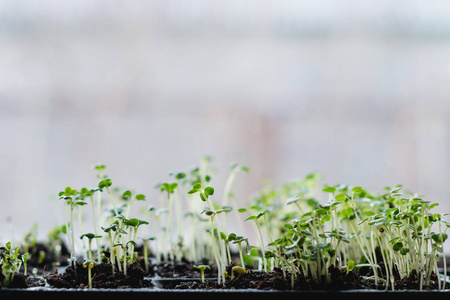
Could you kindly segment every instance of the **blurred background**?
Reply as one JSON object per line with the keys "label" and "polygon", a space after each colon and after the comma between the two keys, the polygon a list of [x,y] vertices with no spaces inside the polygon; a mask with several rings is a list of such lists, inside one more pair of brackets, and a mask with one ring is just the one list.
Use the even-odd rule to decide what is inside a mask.
{"label": "blurred background", "polygon": [[58,192],[68,186],[79,188],[98,183],[92,165],[103,162],[113,182],[145,194],[150,204],[157,196],[154,183],[169,180],[169,172],[188,170],[208,154],[217,170],[213,177],[216,189],[221,190],[233,161],[247,166],[251,173],[240,175],[233,189],[240,201],[262,188],[266,179],[276,186],[316,171],[323,174],[325,183],[359,185],[374,191],[399,184],[412,191],[424,194],[426,200],[441,203],[437,211],[450,212],[449,188],[450,174],[450,3],[446,1],[331,1],[248,0],[244,1],[166,1],[58,1],[0,0],[0,192],[1,240],[18,239],[37,222],[42,233],[63,219],[61,203],[55,200]]}

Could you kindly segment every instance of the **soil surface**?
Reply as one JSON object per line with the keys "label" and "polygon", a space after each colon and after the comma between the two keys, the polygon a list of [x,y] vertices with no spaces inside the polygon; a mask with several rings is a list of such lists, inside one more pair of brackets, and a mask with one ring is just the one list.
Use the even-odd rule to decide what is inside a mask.
{"label": "soil surface", "polygon": [[[329,269],[330,279],[320,284],[312,284],[307,276],[298,273],[293,279],[290,273],[283,273],[282,269],[276,268],[269,272],[262,272],[249,269],[243,274],[235,274],[233,278],[227,277],[225,282],[217,283],[217,270],[210,263],[211,269],[205,269],[205,281],[201,282],[201,272],[194,266],[201,264],[209,265],[207,261],[200,262],[196,264],[183,260],[174,262],[170,261],[166,262],[150,263],[146,266],[143,260],[139,260],[129,265],[127,269],[127,276],[117,270],[113,275],[111,265],[105,261],[97,265],[91,270],[92,278],[92,288],[99,288],[115,289],[124,288],[154,288],[157,278],[178,279],[162,287],[168,289],[253,289],[268,290],[272,289],[281,290],[339,290],[362,289],[377,289],[382,290],[386,288],[385,284],[374,285],[373,281],[364,279],[370,273],[361,274],[354,270],[347,272],[346,268],[339,268],[333,265]],[[63,273],[56,269],[51,273],[47,273],[41,278],[30,275],[26,276],[17,272],[10,288],[25,288],[39,286],[48,286],[56,288],[88,288],[88,271],[80,262],[75,265],[66,267]],[[396,278],[394,284],[395,290],[417,290],[419,287],[417,275],[413,273],[405,278]],[[422,287],[425,290],[438,289],[437,278],[433,275],[431,285]],[[229,265],[226,270],[227,274],[232,274],[231,268],[235,265]],[[183,278],[195,278],[198,280],[189,280],[183,281]],[[0,280],[4,279],[0,272]],[[450,290],[450,284],[445,287]],[[389,284],[388,289],[393,288]]]}
{"label": "soil surface", "polygon": [[[91,269],[92,285],[93,288],[110,288],[114,289],[121,288],[147,288],[153,286],[150,279],[145,277],[145,273],[140,264],[136,262],[129,265],[127,269],[127,276],[125,276],[123,272],[116,271],[113,275],[111,264],[107,263],[102,263],[95,266]],[[48,284],[53,287],[60,288],[87,288],[89,283],[88,276],[88,270],[82,264],[78,263],[74,266],[68,266],[62,274],[57,273],[46,275],[45,278]]]}
{"label": "soil surface", "polygon": [[[195,281],[183,282],[173,287],[175,289],[250,289],[270,290],[272,289],[279,290],[340,290],[363,289],[374,289],[383,290],[387,287],[382,284],[375,286],[373,282],[366,280],[354,271],[348,272],[345,270],[341,270],[336,267],[330,267],[331,278],[331,282],[320,284],[311,284],[304,275],[298,275],[292,280],[291,274],[284,275],[281,269],[275,269],[270,272],[247,271],[246,273],[238,275],[234,278],[225,281],[225,283],[218,284],[216,280],[203,282],[199,281]],[[412,275],[407,278],[396,280],[394,284],[396,290],[418,290],[417,278]],[[437,283],[432,285],[423,287],[423,290],[438,289]],[[447,288],[450,288],[450,285],[447,284]]]}
{"label": "soil surface", "polygon": [[[338,290],[374,288],[371,283],[365,280],[355,272],[345,272],[336,268],[330,268],[331,276],[331,282],[320,285],[311,284],[303,275],[298,275],[293,279],[289,273],[285,274],[278,267],[269,272],[247,270],[244,274],[236,274],[233,279],[228,278],[223,282],[219,284],[217,280],[211,281],[207,280],[203,283],[200,281],[181,283],[173,288],[178,289],[253,289],[268,290],[272,289],[281,290]],[[231,274],[231,265],[226,272]]]}
{"label": "soil surface", "polygon": [[[197,263],[194,263],[184,259],[178,261],[166,261],[154,263],[150,264],[146,273],[147,276],[153,277],[155,276],[165,278],[201,278],[201,272],[194,266],[203,265],[207,265],[211,267],[204,270],[205,277],[209,278],[213,277],[217,277],[217,268],[213,265],[209,263],[206,259]],[[141,267],[145,269],[144,260],[140,260]]]}
{"label": "soil surface", "polygon": [[25,249],[21,249],[20,253],[28,252],[29,254],[27,261],[28,269],[35,268],[38,272],[39,275],[46,271],[49,271],[56,267],[61,266],[68,266],[68,259],[70,255],[68,249],[63,243],[61,247],[60,255],[57,256],[53,250],[47,244],[41,243],[36,243],[31,245],[30,245]]}

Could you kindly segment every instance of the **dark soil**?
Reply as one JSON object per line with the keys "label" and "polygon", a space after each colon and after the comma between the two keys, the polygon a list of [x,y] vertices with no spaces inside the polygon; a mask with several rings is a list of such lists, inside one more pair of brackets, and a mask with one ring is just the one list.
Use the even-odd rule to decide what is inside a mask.
{"label": "dark soil", "polygon": [[[331,282],[325,283],[318,285],[310,283],[306,277],[300,274],[292,280],[291,273],[283,274],[282,269],[276,268],[270,272],[254,271],[248,269],[246,273],[235,276],[233,279],[226,279],[225,283],[218,284],[217,281],[206,281],[203,283],[200,281],[182,283],[175,287],[177,289],[252,289],[269,290],[273,289],[280,290],[339,290],[374,288],[371,283],[365,280],[355,272],[350,272],[347,274],[346,270],[340,270],[336,267],[330,268],[331,278]],[[231,275],[231,265],[227,271]]]}
{"label": "dark soil", "polygon": [[[329,267],[330,281],[319,284],[312,284],[306,275],[298,274],[293,281],[290,273],[284,275],[281,269],[276,268],[270,272],[264,272],[248,270],[246,273],[236,276],[232,279],[227,279],[224,283],[218,284],[217,280],[193,281],[182,282],[178,284],[167,288],[180,289],[248,289],[271,290],[344,290],[367,289],[374,289],[383,290],[387,287],[383,284],[379,284],[375,286],[374,282],[364,279],[359,273],[354,270],[347,272],[346,268],[339,268],[335,266]],[[418,290],[419,286],[417,277],[414,273],[406,278],[397,279],[394,283],[396,290]],[[429,290],[438,289],[437,278],[433,276],[434,281],[431,285],[423,287],[423,290]],[[231,274],[231,265],[227,270],[228,274]],[[450,289],[450,284],[446,283],[446,288]]]}
{"label": "dark soil", "polygon": [[[42,243],[34,243],[36,244],[29,245],[27,249],[21,249],[20,253],[28,252],[29,254],[27,262],[28,269],[35,268],[38,272],[39,275],[46,271],[50,271],[59,266],[67,266],[68,264],[69,252],[66,246],[62,243],[61,249],[61,253],[58,257],[50,248],[49,245]],[[40,256],[42,252],[44,255]]]}
{"label": "dark soil", "polygon": [[[107,261],[97,265],[91,270],[93,288],[117,289],[122,288],[153,288],[157,278],[178,280],[163,286],[167,289],[248,289],[271,290],[341,290],[364,289],[377,289],[382,290],[386,288],[383,284],[375,286],[373,281],[367,280],[355,269],[349,272],[344,268],[332,266],[328,269],[330,276],[329,281],[324,280],[319,284],[313,284],[307,275],[297,274],[293,280],[290,273],[284,274],[282,270],[277,268],[269,272],[254,271],[249,268],[245,274],[236,274],[232,280],[229,276],[225,281],[218,284],[217,279],[217,271],[213,264],[209,264],[213,268],[205,271],[206,282],[200,281],[201,273],[193,265],[208,264],[207,261],[195,263],[184,260],[172,262],[150,263],[148,271],[145,271],[145,265],[142,259],[129,265],[127,269],[127,276],[117,270],[113,276],[111,266]],[[48,285],[55,288],[88,288],[88,270],[79,263],[74,266],[68,266],[61,274],[55,269],[53,273],[48,273],[41,278],[16,273],[10,288],[24,288]],[[394,285],[396,290],[417,290],[419,286],[416,274],[412,273],[406,278],[396,278]],[[424,290],[438,289],[436,276],[434,274],[431,286],[423,286]],[[235,265],[229,265],[226,271],[231,274],[231,268]],[[183,281],[183,278],[195,278],[198,280],[189,280]],[[446,288],[449,290],[450,286],[447,282]],[[0,280],[4,279],[0,272]],[[371,275],[367,272],[362,275]]]}
{"label": "dark soil", "polygon": [[[145,275],[152,277],[156,276],[164,278],[201,278],[201,272],[193,266],[200,265],[209,265],[211,269],[205,269],[205,277],[217,277],[217,268],[213,265],[209,263],[206,259],[197,263],[191,262],[185,259],[181,259],[180,261],[166,261],[158,263],[154,263],[149,265],[149,270]],[[145,269],[144,260],[140,260],[141,267]]]}
{"label": "dark soil", "polygon": [[[145,278],[145,273],[140,264],[138,263],[133,263],[128,266],[127,271],[127,277],[121,272],[116,271],[113,275],[111,265],[108,263],[102,263],[97,265],[91,270],[92,282],[92,288],[108,288],[112,289],[125,288],[147,288],[153,286],[150,280]],[[48,284],[53,287],[60,288],[88,288],[88,270],[79,263],[77,263],[75,268],[72,266],[67,267],[63,274],[56,274],[45,275],[45,278]]]}

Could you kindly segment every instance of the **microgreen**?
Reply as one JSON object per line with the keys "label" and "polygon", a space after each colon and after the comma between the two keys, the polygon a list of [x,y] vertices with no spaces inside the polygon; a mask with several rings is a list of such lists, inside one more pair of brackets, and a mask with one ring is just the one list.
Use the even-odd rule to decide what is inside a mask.
{"label": "microgreen", "polygon": [[93,261],[92,252],[92,240],[95,239],[101,238],[101,236],[96,235],[92,233],[85,233],[80,236],[80,239],[83,239],[84,237],[88,238],[88,256],[84,263],[83,262],[83,267],[87,267],[88,269],[88,285],[91,290],[92,288],[92,279],[91,272],[92,268],[96,265],[96,261],[94,259]]}
{"label": "microgreen", "polygon": [[211,227],[209,231],[210,233],[211,239],[211,243],[213,248],[214,256],[218,270],[218,281],[219,285],[223,279],[223,283],[225,283],[225,279],[224,270],[225,268],[224,257],[226,257],[226,252],[219,246],[221,245],[216,242],[216,233],[218,230],[217,231],[215,227],[214,220],[216,215],[221,213],[226,210],[220,209],[215,211],[206,209],[201,212],[201,214],[203,213],[209,217],[211,221],[210,224]]}
{"label": "microgreen", "polygon": [[7,287],[11,284],[14,279],[15,274],[18,272],[23,262],[26,266],[26,262],[28,255],[27,253],[21,255],[19,252],[19,247],[13,247],[11,242],[7,242],[4,247],[0,247],[0,267],[3,277],[4,277],[2,282],[0,282],[0,287]]}
{"label": "microgreen", "polygon": [[[202,187],[201,183],[195,183],[192,187],[192,188],[188,193],[188,194],[192,194],[199,193],[199,195],[202,201],[208,202],[208,198],[212,195],[214,194],[214,188],[209,186],[205,187],[202,191]],[[209,206],[211,206],[209,202]]]}
{"label": "microgreen", "polygon": [[205,280],[205,271],[206,269],[210,269],[210,266],[208,265],[194,265],[195,268],[199,270],[200,270],[201,274],[201,280],[204,284]]}
{"label": "microgreen", "polygon": [[231,279],[234,279],[235,274],[237,274],[241,275],[246,273],[246,270],[243,268],[239,266],[234,266],[231,271]]}
{"label": "microgreen", "polygon": [[[59,192],[59,198],[65,200],[66,206],[66,225],[70,231],[70,235],[68,235],[71,254],[71,263],[74,264],[76,260],[75,246],[74,231],[74,225],[73,212],[76,207],[83,206],[88,203],[83,200],[83,196],[79,197],[79,192],[75,189],[70,188],[69,186],[64,189],[66,190]],[[70,210],[70,219],[68,218],[67,213],[67,208],[71,209]]]}
{"label": "microgreen", "polygon": [[[91,203],[94,232],[80,236],[89,240],[89,254],[84,263],[89,271],[97,262],[92,259],[91,244],[93,238],[97,239],[97,255],[102,250],[108,254],[113,272],[122,272],[126,275],[128,264],[137,261],[137,233],[140,233],[139,241],[143,242],[145,265],[148,272],[149,251],[159,263],[164,258],[173,261],[184,258],[197,262],[204,258],[216,264],[218,271],[217,281],[224,284],[228,276],[225,271],[232,263],[232,251],[235,246],[239,254],[239,265],[234,266],[230,274],[231,278],[256,266],[258,270],[266,272],[274,268],[280,268],[285,278],[294,288],[295,279],[302,274],[311,284],[326,285],[331,283],[330,267],[336,267],[348,274],[363,267],[370,270],[364,278],[386,289],[396,289],[395,280],[415,274],[419,290],[436,282],[443,289],[444,283],[438,275],[438,261],[445,252],[444,245],[448,238],[449,223],[444,220],[447,215],[432,212],[437,204],[424,200],[424,196],[405,191],[402,185],[384,188],[381,193],[373,193],[360,186],[319,184],[322,179],[321,174],[313,173],[275,188],[267,182],[260,192],[237,205],[232,187],[240,172],[248,172],[248,168],[235,164],[231,164],[231,171],[224,184],[222,197],[217,203],[209,157],[204,157],[198,166],[186,172],[173,172],[169,174],[172,180],[157,185],[159,208],[153,203],[141,211],[145,217],[130,217],[133,207],[148,198],[143,194],[135,194],[129,189],[120,190],[112,185],[112,180],[104,174],[105,166],[100,164],[93,168],[98,171],[98,186],[94,189],[83,188],[79,190],[69,187],[60,192],[60,199],[65,200],[67,237],[71,252],[71,261],[75,262],[76,254],[74,239],[74,210]],[[228,235],[230,212],[242,214],[234,223],[238,230]],[[253,226],[253,235],[246,234],[244,223]],[[207,265],[195,265],[202,273],[202,280]],[[148,224],[152,234],[139,229]],[[102,204],[102,196],[106,193],[110,201]],[[105,233],[104,237],[98,236],[97,227]],[[120,200],[124,205],[116,206]],[[445,277],[448,271],[444,268]]]}
{"label": "microgreen", "polygon": [[238,236],[234,233],[232,233],[228,236],[228,240],[232,242],[233,244],[237,244],[238,245],[238,249],[241,265],[242,268],[245,269],[245,263],[243,253],[242,243],[245,242],[246,242],[247,246],[249,245],[248,240],[248,238],[244,238],[243,236]]}
{"label": "microgreen", "polygon": [[260,244],[260,249],[262,253],[264,271],[267,271],[267,266],[265,254],[265,245],[264,240],[259,221],[260,218],[266,215],[266,213],[270,212],[272,208],[269,208],[265,210],[249,217],[244,221],[253,220],[255,225],[256,225],[257,230],[257,234],[259,238]]}

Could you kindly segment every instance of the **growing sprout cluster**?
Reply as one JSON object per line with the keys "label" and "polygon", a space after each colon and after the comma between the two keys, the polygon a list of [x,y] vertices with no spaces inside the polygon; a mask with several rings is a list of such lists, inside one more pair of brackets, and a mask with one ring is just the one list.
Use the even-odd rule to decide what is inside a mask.
{"label": "growing sprout cluster", "polygon": [[[331,282],[330,267],[336,267],[350,272],[364,269],[365,278],[387,289],[395,289],[395,280],[415,274],[418,289],[433,284],[443,288],[445,284],[439,275],[438,263],[441,256],[445,261],[444,244],[448,237],[447,231],[450,225],[441,214],[432,211],[437,205],[424,200],[422,196],[404,190],[402,186],[386,187],[379,193],[373,193],[359,186],[337,185],[321,185],[321,174],[313,173],[299,180],[293,180],[276,189],[267,184],[257,193],[245,200],[238,201],[233,192],[233,183],[242,177],[238,174],[250,172],[247,167],[236,164],[232,164],[221,195],[217,193],[212,180],[214,173],[209,157],[205,157],[198,166],[186,172],[171,173],[169,180],[156,185],[156,196],[149,199],[144,195],[120,188],[105,173],[106,168],[103,164],[93,167],[97,172],[98,184],[92,188],[81,188],[67,187],[58,194],[65,205],[66,233],[71,255],[70,260],[74,264],[79,256],[83,257],[83,266],[89,270],[89,285],[91,286],[90,270],[105,259],[111,264],[112,271],[127,274],[127,266],[138,260],[137,246],[143,245],[141,254],[147,272],[151,260],[156,262],[186,259],[194,263],[204,279],[204,271],[214,264],[218,271],[217,280],[219,284],[245,273],[250,269],[266,272],[279,268],[293,287],[297,276],[302,276],[312,283],[322,286]],[[93,221],[87,232],[83,214],[90,214]],[[137,211],[133,209],[135,203],[148,201],[149,205]],[[5,265],[4,270],[17,268],[22,261],[15,259],[12,267]],[[228,266],[233,266],[231,274],[227,274]],[[14,250],[3,251],[14,256]],[[447,275],[444,261],[443,276]],[[211,265],[204,265],[205,258]]]}
{"label": "growing sprout cluster", "polygon": [[2,277],[3,278],[0,282],[0,287],[9,287],[13,280],[16,273],[18,273],[23,263],[24,269],[24,274],[27,275],[27,261],[28,253],[20,254],[19,251],[19,247],[12,247],[11,242],[7,242],[5,246],[0,248],[0,266]]}
{"label": "growing sprout cluster", "polygon": [[[129,218],[130,208],[135,201],[145,201],[146,197],[141,194],[134,195],[129,189],[122,192],[112,189],[112,180],[103,175],[105,166],[97,166],[99,183],[94,189],[83,188],[79,190],[68,187],[59,194],[67,206],[67,221],[69,246],[74,253],[73,216],[74,210],[90,204],[94,221],[94,232],[80,236],[89,239],[88,253],[84,264],[91,267],[100,260],[100,250],[96,260],[91,253],[91,243],[96,240],[98,249],[108,249],[113,271],[126,272],[127,264],[138,259],[134,249],[138,242],[138,229],[143,225],[153,226],[153,235],[139,237],[145,252],[146,269],[148,265],[149,248],[155,260],[175,260],[183,258],[196,262],[206,258],[218,267],[218,283],[225,282],[232,274],[227,274],[225,270],[228,265],[235,263],[244,271],[250,266],[266,272],[278,267],[293,283],[297,275],[303,275],[316,284],[326,284],[330,281],[329,266],[345,267],[348,273],[354,269],[368,268],[367,279],[395,290],[394,281],[396,277],[404,278],[415,272],[417,276],[417,284],[421,288],[436,279],[440,287],[445,285],[432,274],[438,274],[438,262],[444,251],[444,243],[448,236],[446,232],[449,227],[442,214],[431,212],[436,205],[425,201],[421,196],[403,190],[402,186],[387,187],[379,194],[371,193],[359,186],[335,185],[320,185],[321,178],[319,174],[313,173],[300,180],[289,182],[277,189],[266,186],[258,193],[239,206],[232,191],[233,183],[241,172],[247,173],[249,168],[233,163],[222,196],[218,197],[211,183],[212,170],[209,159],[205,158],[198,167],[186,172],[170,173],[173,180],[156,185],[159,192],[159,208],[154,202],[141,212],[144,218]],[[95,213],[104,200],[102,194],[107,194],[110,215],[99,224]],[[231,216],[233,224],[241,232],[229,232]],[[238,252],[238,263],[232,260],[232,247]]]}
{"label": "growing sprout cluster", "polygon": [[[254,201],[261,211],[249,218],[258,224],[258,233],[264,227],[268,241],[261,245],[264,266],[281,267],[284,271],[293,274],[293,278],[298,274],[308,274],[313,282],[325,283],[330,280],[329,267],[333,265],[347,268],[348,272],[355,268],[370,267],[371,275],[365,278],[374,281],[375,285],[384,284],[386,288],[395,289],[394,282],[396,277],[403,278],[416,273],[419,290],[436,279],[439,287],[445,288],[439,276],[432,280],[432,273],[439,274],[438,263],[441,255],[445,258],[443,246],[448,236],[446,232],[450,225],[443,218],[443,214],[430,212],[438,204],[431,204],[418,195],[403,191],[401,185],[393,188],[386,187],[381,194],[373,194],[359,186],[353,187],[345,185],[327,186],[317,189],[317,174],[312,174],[304,180],[285,185],[279,192],[263,193]],[[318,201],[318,194],[328,194],[327,201]],[[277,197],[283,201],[276,202]],[[447,271],[444,267],[444,278]]]}

